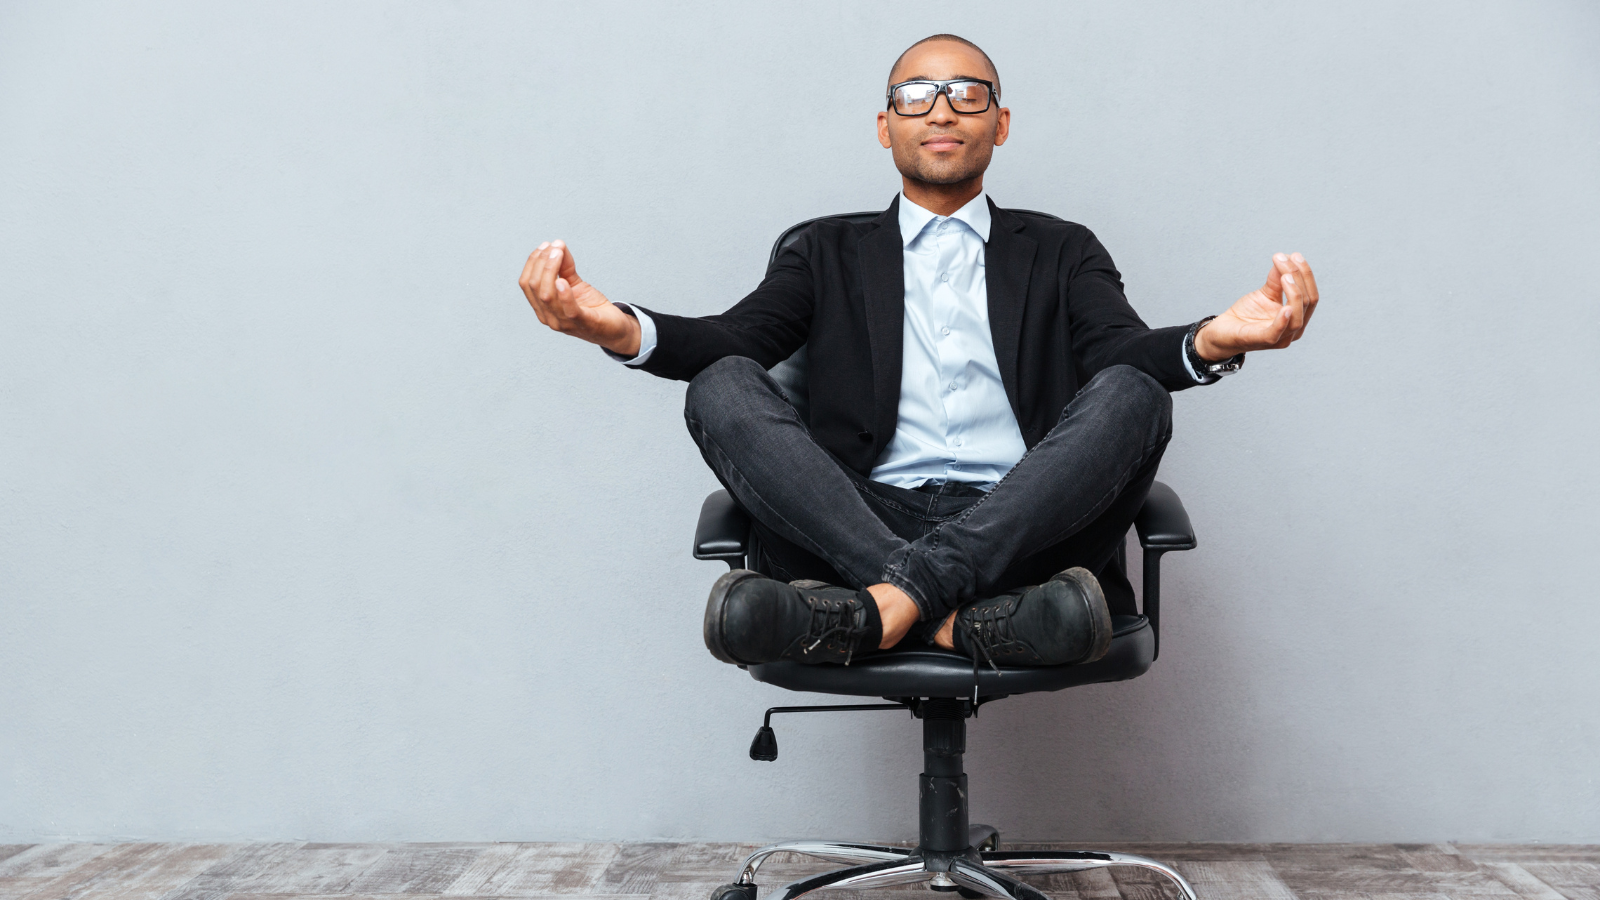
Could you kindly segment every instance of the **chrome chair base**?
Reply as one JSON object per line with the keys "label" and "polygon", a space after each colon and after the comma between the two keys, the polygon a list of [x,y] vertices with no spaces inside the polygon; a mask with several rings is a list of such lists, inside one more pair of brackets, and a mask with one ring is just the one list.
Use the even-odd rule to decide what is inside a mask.
{"label": "chrome chair base", "polygon": [[776,900],[795,900],[814,891],[829,889],[864,889],[925,882],[934,891],[959,891],[965,896],[983,896],[1006,900],[1049,900],[1047,895],[1014,876],[1054,874],[1115,866],[1139,867],[1155,871],[1173,882],[1185,900],[1198,900],[1192,888],[1176,870],[1158,861],[1130,854],[1083,851],[1007,851],[974,848],[998,847],[998,834],[991,826],[973,825],[968,851],[948,854],[926,853],[918,849],[868,844],[812,841],[774,844],[755,851],[746,860],[738,881],[713,894],[714,900],[735,900],[729,895],[744,894],[743,900],[755,900],[755,876],[766,859],[777,853],[795,853],[837,862],[856,863],[851,867],[801,879],[784,886]]}

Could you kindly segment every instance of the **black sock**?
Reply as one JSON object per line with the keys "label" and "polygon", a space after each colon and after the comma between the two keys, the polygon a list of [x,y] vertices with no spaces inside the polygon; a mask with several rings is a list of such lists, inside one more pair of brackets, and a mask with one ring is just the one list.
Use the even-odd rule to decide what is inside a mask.
{"label": "black sock", "polygon": [[[952,626],[952,642],[954,651],[964,656],[971,656],[972,651],[966,640],[966,636],[962,628],[958,626]],[[941,627],[944,621],[941,620]]]}
{"label": "black sock", "polygon": [[878,650],[883,640],[883,625],[880,611],[875,599],[868,590],[863,589],[858,592],[858,597],[864,605],[866,616],[864,640],[861,651]]}
{"label": "black sock", "polygon": [[927,619],[922,619],[913,624],[902,642],[911,641],[907,646],[926,647],[938,649],[935,639],[939,628],[943,625],[943,620]]}

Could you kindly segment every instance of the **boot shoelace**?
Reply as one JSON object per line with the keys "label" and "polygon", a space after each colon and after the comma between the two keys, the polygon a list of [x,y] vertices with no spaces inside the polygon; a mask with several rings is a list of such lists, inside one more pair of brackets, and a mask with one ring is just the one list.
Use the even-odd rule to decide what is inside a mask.
{"label": "boot shoelace", "polygon": [[980,656],[998,676],[1002,674],[990,651],[992,647],[1011,641],[1011,617],[996,604],[967,610],[973,621],[969,622],[959,613],[954,623],[961,628],[966,638],[973,664],[974,697],[978,688]]}
{"label": "boot shoelace", "polygon": [[810,597],[811,618],[807,634],[817,636],[804,649],[808,654],[836,634],[844,635],[847,651],[844,665],[848,666],[853,656],[855,641],[851,640],[862,629],[856,625],[853,606],[850,600]]}

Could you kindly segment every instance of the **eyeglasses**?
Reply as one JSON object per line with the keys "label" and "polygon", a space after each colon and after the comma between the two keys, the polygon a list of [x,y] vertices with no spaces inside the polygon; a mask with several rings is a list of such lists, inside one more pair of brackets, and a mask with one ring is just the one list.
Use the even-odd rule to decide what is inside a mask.
{"label": "eyeglasses", "polygon": [[992,99],[997,93],[992,82],[978,79],[954,79],[942,81],[916,80],[892,85],[888,92],[888,106],[901,116],[920,116],[930,113],[940,93],[945,94],[952,111],[962,114],[974,114],[986,112],[990,108]]}

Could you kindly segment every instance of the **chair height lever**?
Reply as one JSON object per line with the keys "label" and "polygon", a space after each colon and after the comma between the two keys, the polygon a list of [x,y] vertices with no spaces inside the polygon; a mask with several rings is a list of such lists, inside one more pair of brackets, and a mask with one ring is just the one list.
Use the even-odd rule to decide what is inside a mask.
{"label": "chair height lever", "polygon": [[776,761],[778,751],[775,733],[770,725],[771,718],[774,714],[808,712],[867,711],[876,711],[896,709],[909,709],[909,705],[902,703],[880,704],[823,705],[813,706],[775,707],[767,709],[763,722],[752,742],[749,753],[751,759],[759,761]]}

